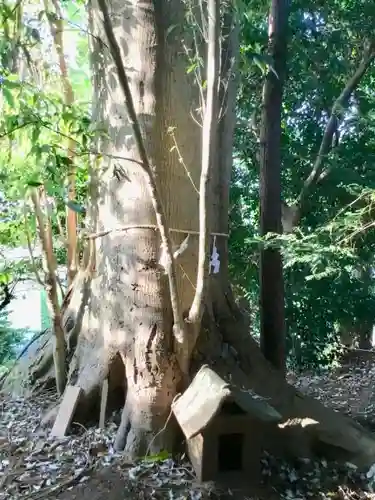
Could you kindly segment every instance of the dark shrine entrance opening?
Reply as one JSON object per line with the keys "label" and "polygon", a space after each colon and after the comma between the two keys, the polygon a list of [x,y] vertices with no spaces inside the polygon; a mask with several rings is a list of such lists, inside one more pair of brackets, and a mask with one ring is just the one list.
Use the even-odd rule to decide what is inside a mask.
{"label": "dark shrine entrance opening", "polygon": [[245,411],[233,401],[227,401],[222,405],[221,410],[221,414],[226,415],[241,415],[245,414]]}
{"label": "dark shrine entrance opening", "polygon": [[218,468],[219,472],[228,472],[241,471],[243,468],[243,457],[244,435],[240,433],[233,433],[231,434],[223,434],[218,437]]}

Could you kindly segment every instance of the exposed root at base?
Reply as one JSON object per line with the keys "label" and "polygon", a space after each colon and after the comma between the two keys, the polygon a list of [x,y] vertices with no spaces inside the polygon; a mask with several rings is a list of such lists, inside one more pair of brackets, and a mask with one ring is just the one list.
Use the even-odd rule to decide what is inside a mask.
{"label": "exposed root at base", "polygon": [[122,411],[121,420],[116,436],[114,444],[114,449],[117,451],[122,451],[126,448],[127,438],[130,431],[131,424],[130,423],[129,413],[127,409],[125,405]]}

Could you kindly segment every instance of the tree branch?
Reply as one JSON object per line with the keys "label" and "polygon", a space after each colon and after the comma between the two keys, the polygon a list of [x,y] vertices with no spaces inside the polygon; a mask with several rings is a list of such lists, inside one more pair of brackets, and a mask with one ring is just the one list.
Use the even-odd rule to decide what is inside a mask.
{"label": "tree branch", "polygon": [[207,92],[202,133],[202,157],[199,196],[199,246],[196,288],[195,295],[188,316],[189,322],[199,325],[203,314],[209,274],[210,244],[209,212],[212,204],[211,187],[211,172],[215,160],[217,136],[218,112],[218,88],[220,63],[219,59],[220,9],[219,0],[208,0],[208,36],[207,59]]}
{"label": "tree branch", "polygon": [[31,262],[32,267],[37,283],[41,285],[43,288],[47,285],[42,280],[40,277],[34,256],[31,243],[31,237],[29,228],[28,224],[27,215],[26,203],[24,209],[24,215],[25,233],[27,241],[27,245]]}
{"label": "tree branch", "polygon": [[312,170],[305,182],[298,198],[298,202],[300,210],[312,186],[317,183],[323,174],[324,164],[324,160],[331,149],[333,136],[336,132],[337,128],[338,117],[342,109],[347,105],[351,95],[358,85],[373,61],[375,57],[375,42],[371,42],[370,46],[366,51],[359,66],[352,77],[348,81],[342,92],[333,105],[330,118],[326,126],[320,147]]}
{"label": "tree branch", "polygon": [[134,137],[141,162],[141,167],[145,173],[153,207],[155,212],[157,224],[160,234],[166,257],[166,264],[165,268],[168,277],[173,318],[174,323],[173,332],[175,339],[178,344],[183,344],[186,342],[185,327],[180,308],[175,267],[173,256],[171,241],[164,211],[155,177],[146,151],[134,105],[128,80],[122,60],[120,48],[115,37],[107,6],[105,0],[98,0],[98,5],[103,17],[103,25],[108,41],[110,52],[116,66],[119,82],[123,92],[129,118],[132,125]]}
{"label": "tree branch", "polygon": [[[64,30],[63,17],[60,5],[57,0],[51,0],[54,8],[54,16],[47,15],[55,49],[58,57],[58,61],[65,105],[69,107],[73,105],[75,98],[71,82],[69,78],[68,68],[64,51]],[[67,256],[68,286],[72,283],[77,272],[77,214],[67,206],[66,211],[67,245]],[[69,138],[68,147],[68,158],[72,161],[67,175],[68,187],[68,200],[74,201],[76,197],[76,169],[74,165],[74,160],[76,153],[76,143],[73,139]],[[44,0],[45,9],[48,15],[48,0]]]}

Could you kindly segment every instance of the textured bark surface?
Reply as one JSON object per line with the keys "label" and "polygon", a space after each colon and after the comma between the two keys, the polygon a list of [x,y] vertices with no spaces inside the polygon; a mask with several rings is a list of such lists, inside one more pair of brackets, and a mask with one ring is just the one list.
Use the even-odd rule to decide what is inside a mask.
{"label": "textured bark surface", "polygon": [[[95,173],[95,185],[92,194],[90,212],[90,231],[95,232],[111,231],[95,240],[95,270],[90,278],[90,297],[85,311],[69,378],[83,388],[84,396],[80,411],[85,413],[96,398],[101,382],[109,373],[113,359],[119,354],[124,364],[122,385],[126,395],[121,425],[115,445],[133,457],[145,453],[155,435],[164,426],[173,399],[177,393],[180,377],[174,354],[172,340],[172,318],[167,279],[159,262],[161,254],[159,233],[155,230],[155,216],[144,173],[138,164],[139,160],[116,71],[108,50],[98,39],[106,40],[97,5],[93,0],[90,7],[91,29],[97,38],[92,38],[92,64],[94,76],[95,120],[99,128],[109,131],[109,139],[98,138],[98,146],[103,158]],[[151,4],[142,4],[134,0],[126,3],[114,1],[109,4],[113,29],[120,46],[148,156],[155,171],[174,245],[179,245],[187,235],[183,231],[198,230],[198,197],[184,167],[188,169],[195,185],[199,179],[200,155],[200,129],[190,116],[197,91],[186,72],[187,61],[181,55],[181,40],[190,38],[181,28],[184,24],[183,2],[161,2],[155,7]],[[182,310],[188,310],[195,291],[190,284],[195,282],[197,240],[193,237],[188,249],[178,262],[178,285]],[[170,447],[165,432],[162,437],[164,447]],[[179,150],[173,150],[172,130]],[[173,25],[177,27],[167,36],[168,28]],[[128,226],[127,231],[121,231],[122,226]],[[152,446],[158,448],[158,443],[153,441]],[[178,160],[182,156],[184,165]]]}

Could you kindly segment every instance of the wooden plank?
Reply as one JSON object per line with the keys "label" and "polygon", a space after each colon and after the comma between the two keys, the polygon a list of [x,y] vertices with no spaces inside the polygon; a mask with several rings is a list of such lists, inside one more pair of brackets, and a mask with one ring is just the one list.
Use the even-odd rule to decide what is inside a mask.
{"label": "wooden plank", "polygon": [[104,430],[105,424],[106,410],[107,406],[108,390],[108,379],[105,379],[102,386],[101,397],[100,416],[99,423],[99,427]]}
{"label": "wooden plank", "polygon": [[79,399],[81,388],[77,386],[72,386],[70,385],[66,387],[60,407],[53,427],[50,435],[56,437],[63,437],[68,429],[74,415]]}

